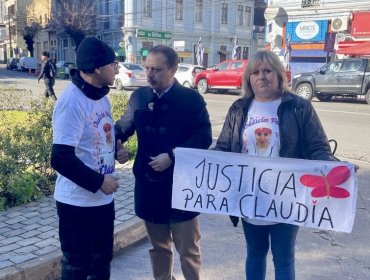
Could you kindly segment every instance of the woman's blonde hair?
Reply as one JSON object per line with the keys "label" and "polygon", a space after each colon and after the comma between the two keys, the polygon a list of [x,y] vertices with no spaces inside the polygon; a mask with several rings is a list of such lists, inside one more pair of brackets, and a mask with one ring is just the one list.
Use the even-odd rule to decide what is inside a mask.
{"label": "woman's blonde hair", "polygon": [[284,66],[281,62],[278,56],[274,53],[268,50],[262,50],[256,52],[251,58],[248,62],[247,66],[243,74],[242,79],[243,79],[242,86],[242,95],[245,97],[254,97],[254,93],[250,81],[250,77],[256,67],[262,63],[266,63],[271,69],[273,71],[277,73],[279,84],[279,90],[280,94],[288,90],[288,84],[286,75],[286,71]]}

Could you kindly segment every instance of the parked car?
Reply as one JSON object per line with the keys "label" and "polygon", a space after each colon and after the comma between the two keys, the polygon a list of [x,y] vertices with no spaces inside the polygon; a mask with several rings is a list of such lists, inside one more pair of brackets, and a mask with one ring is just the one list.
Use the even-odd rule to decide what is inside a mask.
{"label": "parked car", "polygon": [[242,75],[247,64],[249,60],[227,60],[213,67],[201,72],[197,74],[194,81],[195,85],[198,89],[199,93],[206,94],[210,90],[214,89],[222,93],[226,93],[230,89],[240,89],[242,86]]}
{"label": "parked car", "polygon": [[70,70],[76,67],[76,64],[73,62],[62,61],[58,61],[56,64],[57,70],[57,77],[61,79],[68,79],[69,77]]}
{"label": "parked car", "polygon": [[370,104],[370,59],[364,58],[349,58],[331,62],[323,66],[315,72],[301,73],[293,76],[292,87],[296,94],[306,99],[311,100],[314,96],[321,101],[328,101],[334,96],[346,96],[364,99]]}
{"label": "parked car", "polygon": [[17,64],[19,61],[19,59],[18,58],[10,57],[7,62],[7,70],[11,70],[16,69],[17,71]]}
{"label": "parked car", "polygon": [[19,60],[18,64],[17,62],[17,70],[22,72],[27,71],[30,69],[36,71],[39,67],[39,62],[37,58],[33,57],[21,57]]}
{"label": "parked car", "polygon": [[197,74],[202,71],[206,70],[206,68],[201,66],[189,64],[184,64],[180,63],[179,65],[178,63],[178,68],[175,74],[175,77],[179,83],[186,87],[193,88],[195,88],[194,79]]}
{"label": "parked car", "polygon": [[146,73],[145,68],[138,64],[119,62],[119,72],[115,77],[114,86],[118,89],[120,90],[124,89],[128,87],[136,87],[147,86],[148,84],[146,77]]}

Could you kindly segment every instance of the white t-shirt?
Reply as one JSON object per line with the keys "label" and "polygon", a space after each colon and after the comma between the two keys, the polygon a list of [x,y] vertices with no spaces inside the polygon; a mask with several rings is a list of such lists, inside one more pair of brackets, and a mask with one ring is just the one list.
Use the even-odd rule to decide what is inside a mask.
{"label": "white t-shirt", "polygon": [[[261,102],[253,100],[249,109],[246,123],[244,124],[243,137],[242,153],[246,153],[249,155],[254,155],[268,157],[279,157],[280,144],[279,125],[277,110],[281,102],[281,98],[276,100],[267,102]],[[271,225],[277,223],[267,221],[248,218],[244,220],[255,225]]]}
{"label": "white t-shirt", "polygon": [[[111,113],[111,109],[109,99],[105,96],[99,100],[94,100],[85,96],[74,84],[70,83],[57,101],[54,109],[53,118],[53,143],[58,144],[67,145],[75,147],[75,154],[84,164],[97,172],[101,174],[113,174],[115,170],[115,145],[114,124]],[[55,188],[54,197],[57,201],[68,204],[78,206],[96,206],[108,204],[113,201],[113,196],[104,194],[100,189],[95,193],[89,191],[79,186],[62,175],[58,174]]]}

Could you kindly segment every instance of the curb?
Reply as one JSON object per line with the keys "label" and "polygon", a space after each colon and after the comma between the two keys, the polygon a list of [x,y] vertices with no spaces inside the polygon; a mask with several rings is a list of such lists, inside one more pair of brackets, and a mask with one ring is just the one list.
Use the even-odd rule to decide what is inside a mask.
{"label": "curb", "polygon": [[[0,280],[59,280],[61,271],[60,262],[62,254],[59,250],[44,256],[22,264],[1,270],[0,275]],[[115,226],[114,241],[114,251],[115,253],[122,249],[131,245],[141,240],[146,237],[146,231],[145,226],[142,220],[135,216],[135,217],[118,225]]]}

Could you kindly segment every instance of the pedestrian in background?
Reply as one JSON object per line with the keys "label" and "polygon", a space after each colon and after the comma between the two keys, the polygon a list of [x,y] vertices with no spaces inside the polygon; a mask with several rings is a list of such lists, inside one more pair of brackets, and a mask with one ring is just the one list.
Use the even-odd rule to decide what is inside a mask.
{"label": "pedestrian in background", "polygon": [[[243,86],[242,91],[243,97],[234,102],[230,108],[226,117],[223,128],[214,149],[223,151],[239,153],[243,152],[249,155],[258,155],[256,149],[249,147],[256,147],[259,140],[256,132],[264,131],[268,133],[269,143],[274,143],[274,148],[262,156],[273,157],[282,157],[332,161],[336,160],[331,151],[328,140],[318,117],[311,103],[288,91],[285,69],[277,55],[270,51],[258,51],[249,61],[243,75]],[[288,224],[271,222],[248,218],[242,218],[242,223],[247,246],[246,271],[246,280],[265,280],[266,268],[266,259],[270,246],[272,251],[276,280],[295,280],[295,244],[299,226]],[[235,227],[240,218],[230,217]]]}
{"label": "pedestrian in background", "polygon": [[49,96],[54,98],[56,100],[57,98],[54,91],[53,86],[55,85],[56,67],[56,66],[50,57],[50,53],[47,51],[43,51],[42,54],[41,58],[42,62],[42,67],[40,73],[38,77],[38,83],[42,78],[44,79],[45,89],[44,95],[47,99]]}
{"label": "pedestrian in background", "polygon": [[94,37],[90,37],[83,40],[77,50],[76,57],[77,70],[71,70],[72,80],[67,86],[56,103],[53,115],[53,142],[51,158],[51,165],[58,173],[54,194],[59,218],[59,237],[63,254],[62,259],[62,280],[84,280],[89,279],[110,280],[110,263],[113,257],[114,223],[115,213],[113,195],[119,187],[117,179],[114,175],[115,167],[115,151],[117,155],[117,160],[122,163],[128,159],[128,153],[122,146],[120,142],[115,145],[114,139],[114,122],[112,118],[110,102],[107,95],[118,71],[118,65],[115,61],[115,53],[106,43]]}
{"label": "pedestrian in background", "polygon": [[176,279],[172,276],[173,255],[173,243],[179,253],[182,270],[185,280],[199,280],[201,263],[200,248],[199,242],[201,237],[198,218],[199,213],[184,211],[171,208],[173,172],[175,158],[174,149],[180,147],[207,149],[212,141],[211,126],[205,102],[199,93],[194,90],[184,87],[175,80],[174,76],[177,69],[178,57],[175,51],[168,46],[158,45],[150,50],[144,64],[146,70],[148,82],[150,86],[137,89],[131,95],[127,110],[121,118],[116,123],[116,136],[124,142],[136,131],[138,140],[138,148],[133,170],[135,177],[135,209],[137,216],[144,220],[149,239],[153,248],[149,250],[154,278],[158,280]]}

